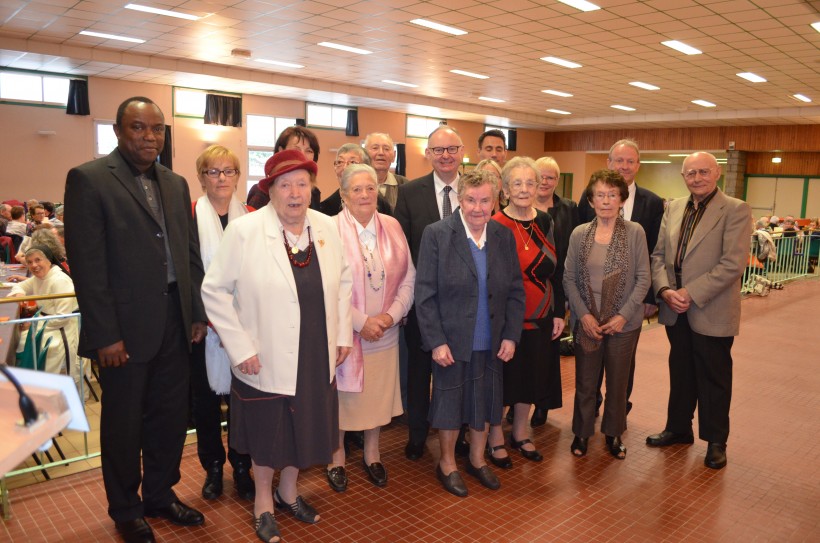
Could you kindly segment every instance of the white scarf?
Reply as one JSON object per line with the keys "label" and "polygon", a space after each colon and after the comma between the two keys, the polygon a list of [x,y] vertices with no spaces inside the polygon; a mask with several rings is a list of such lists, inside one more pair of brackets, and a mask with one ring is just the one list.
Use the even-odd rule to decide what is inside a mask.
{"label": "white scarf", "polygon": [[[206,272],[220,244],[223,234],[223,229],[219,216],[206,195],[199,198],[196,204],[195,214],[197,219],[201,258]],[[230,393],[231,373],[231,364],[226,352],[222,346],[218,334],[211,328],[205,339],[205,353],[206,369],[209,383],[212,390],[218,394],[226,394]],[[249,213],[234,194],[229,204],[228,213],[228,222]]]}

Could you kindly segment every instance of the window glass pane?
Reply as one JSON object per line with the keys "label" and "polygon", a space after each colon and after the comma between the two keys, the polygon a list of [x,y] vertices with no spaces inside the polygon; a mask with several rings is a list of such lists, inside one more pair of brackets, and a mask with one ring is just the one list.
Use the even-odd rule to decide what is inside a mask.
{"label": "window glass pane", "polygon": [[274,132],[274,142],[269,146],[274,147],[275,145],[275,139],[287,128],[296,125],[296,118],[286,118],[276,117],[276,124]]}
{"label": "window glass pane", "polygon": [[492,130],[499,130],[503,132],[505,137],[505,142],[508,146],[509,142],[509,128],[504,128],[504,127],[489,125],[485,125],[485,131]]}
{"label": "window glass pane", "polygon": [[5,99],[33,101],[42,101],[42,76],[8,72],[2,72],[0,75],[0,98]]}
{"label": "window glass pane", "polygon": [[67,104],[70,80],[66,78],[50,77],[43,77],[43,102],[55,103],[63,105]]}
{"label": "window glass pane", "polygon": [[277,136],[276,125],[276,118],[269,116],[247,115],[247,142],[249,146],[268,147],[273,147]]}
{"label": "window glass pane", "polygon": [[265,177],[264,166],[268,159],[273,155],[273,151],[261,150],[249,150],[249,160],[248,177],[259,179]]}
{"label": "window glass pane", "polygon": [[407,136],[418,137],[425,137],[431,132],[427,130],[427,119],[421,117],[407,116]]}
{"label": "window glass pane", "polygon": [[201,91],[186,89],[178,89],[175,89],[174,115],[183,115],[204,117],[205,105],[205,97],[206,93]]}
{"label": "window glass pane", "polygon": [[308,104],[307,109],[307,125],[328,126],[332,126],[332,107],[313,104]]}
{"label": "window glass pane", "polygon": [[117,147],[117,139],[113,129],[113,122],[107,121],[97,121],[95,124],[95,153],[97,157],[106,156]]}
{"label": "window glass pane", "polygon": [[335,108],[335,106],[332,110],[332,126],[335,128],[346,128],[347,120],[347,108]]}

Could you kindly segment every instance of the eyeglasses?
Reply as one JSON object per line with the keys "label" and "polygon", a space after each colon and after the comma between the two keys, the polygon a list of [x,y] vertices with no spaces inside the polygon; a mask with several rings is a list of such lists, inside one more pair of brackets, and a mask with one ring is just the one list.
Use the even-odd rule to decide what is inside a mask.
{"label": "eyeglasses", "polygon": [[510,187],[517,190],[520,190],[525,187],[528,189],[534,189],[538,184],[534,181],[528,181],[524,182],[524,181],[517,180],[510,183]]}
{"label": "eyeglasses", "polygon": [[239,170],[235,168],[227,168],[223,170],[213,168],[211,169],[203,170],[202,173],[208,177],[214,179],[218,179],[221,173],[227,178],[231,178],[239,174]]}
{"label": "eyeglasses", "polygon": [[336,167],[341,166],[345,166],[357,164],[361,164],[361,162],[358,162],[357,159],[351,159],[349,160],[335,160],[332,164]]}
{"label": "eyeglasses", "polygon": [[445,151],[450,155],[455,155],[464,145],[452,145],[454,146],[428,148],[434,155],[439,156],[443,155]]}
{"label": "eyeglasses", "polygon": [[540,178],[543,181],[557,181],[558,177],[549,175],[541,175]]}
{"label": "eyeglasses", "polygon": [[701,169],[692,169],[685,172],[682,172],[682,176],[687,180],[691,180],[696,178],[699,174],[701,177],[705,177],[709,175],[713,168],[703,168]]}

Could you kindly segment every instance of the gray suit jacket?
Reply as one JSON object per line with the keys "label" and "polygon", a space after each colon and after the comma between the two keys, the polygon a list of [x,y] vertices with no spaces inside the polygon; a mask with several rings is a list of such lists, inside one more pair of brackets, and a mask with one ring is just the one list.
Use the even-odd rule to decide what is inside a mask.
{"label": "gray suit jacket", "polygon": [[[455,360],[469,361],[471,357],[477,310],[478,279],[475,265],[459,209],[452,216],[428,226],[423,235],[417,270],[415,290],[415,305],[424,348],[429,351],[443,344],[448,345]],[[487,239],[488,297],[492,336],[492,354],[496,355],[504,338],[519,343],[525,311],[525,299],[522,276],[512,232],[495,221],[490,221],[487,226]]]}
{"label": "gray suit jacket", "polygon": [[[693,301],[686,314],[691,328],[699,334],[718,337],[736,336],[739,332],[741,291],[741,278],[747,262],[753,229],[750,207],[746,202],[727,196],[719,190],[708,205],[688,244],[682,267],[682,281]],[[682,221],[688,198],[684,197],[671,201],[664,214],[657,244],[652,255],[652,269],[653,289],[656,294],[663,286],[676,290],[674,263]],[[674,325],[678,316],[659,298],[659,322],[665,325]]]}
{"label": "gray suit jacket", "polygon": [[[168,296],[166,252],[161,226],[155,219],[128,163],[116,149],[109,155],[69,170],[67,178],[65,196],[66,247],[82,317],[79,351],[82,356],[97,358],[97,349],[123,340],[131,362],[140,363],[150,361],[160,348],[165,328]],[[204,273],[199,251],[198,233],[192,216],[189,189],[184,178],[157,164],[155,169],[176,276],[185,336],[190,339],[192,323],[208,321],[199,292]]]}

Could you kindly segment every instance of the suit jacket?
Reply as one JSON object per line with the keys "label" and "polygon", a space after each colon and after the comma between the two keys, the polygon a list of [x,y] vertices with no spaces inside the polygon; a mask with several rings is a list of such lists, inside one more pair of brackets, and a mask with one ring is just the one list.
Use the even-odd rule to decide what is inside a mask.
{"label": "suit jacket", "polygon": [[[478,281],[476,268],[459,209],[449,217],[427,227],[423,235],[416,278],[416,311],[423,342],[423,349],[429,351],[443,344],[448,345],[455,360],[467,361],[471,358],[478,302]],[[498,351],[502,340],[507,339],[519,343],[525,311],[525,297],[521,272],[516,250],[515,240],[511,231],[494,220],[487,223],[487,284],[492,340],[491,346],[493,357]]]}
{"label": "suit jacket", "polygon": [[[630,221],[640,224],[643,228],[645,233],[648,252],[650,256],[657,243],[661,222],[664,212],[664,204],[662,199],[651,191],[636,185],[636,192]],[[586,198],[582,196],[578,206],[581,223],[590,222],[595,216],[594,212]],[[654,293],[650,287],[644,299],[645,304],[656,304]]]}
{"label": "suit jacket", "polygon": [[[341,211],[342,205],[342,199],[338,188],[334,193],[320,203],[318,211],[319,211],[329,216],[336,216]],[[377,196],[377,212],[386,215],[392,216],[393,212],[387,200],[380,194]]]}
{"label": "suit jacket", "polygon": [[[81,355],[97,359],[97,349],[123,340],[131,363],[143,363],[152,359],[158,351],[164,335],[168,292],[166,252],[162,228],[154,217],[130,167],[117,149],[110,154],[72,169],[68,172],[65,194],[66,210],[65,221],[67,255],[70,259],[82,321],[79,349]],[[191,203],[188,185],[185,179],[157,163],[154,168],[161,199],[181,304],[184,332],[190,341],[192,323],[207,320],[200,294],[200,286],[204,273],[200,256],[197,230],[190,212]]]}
{"label": "suit jacket", "polygon": [[432,170],[429,174],[399,186],[397,200],[394,215],[401,225],[409,244],[414,265],[418,266],[419,251],[424,230],[428,225],[441,220],[435,190],[433,173]]}
{"label": "suit jacket", "polygon": [[[727,196],[719,190],[708,205],[689,242],[682,265],[682,287],[686,288],[693,300],[686,314],[691,328],[699,334],[718,337],[736,336],[739,332],[741,291],[741,278],[747,262],[753,229],[750,207],[747,203]],[[663,217],[658,243],[652,254],[652,271],[653,289],[656,294],[663,287],[677,289],[674,266],[682,221],[688,198],[684,197],[671,201]],[[668,326],[674,325],[678,315],[659,298],[659,322]]]}
{"label": "suit jacket", "polygon": [[391,212],[392,216],[392,211],[395,207],[397,202],[398,192],[398,187],[408,182],[408,178],[402,175],[396,174],[392,174],[396,181],[396,185],[390,185],[384,184],[385,190],[384,196],[390,206]]}
{"label": "suit jacket", "polygon": [[[202,294],[210,321],[218,332],[232,365],[234,376],[257,390],[294,396],[296,388],[300,332],[300,308],[292,267],[284,248],[281,224],[273,206],[268,206],[230,222],[224,233],[222,242],[208,269],[202,288]],[[314,245],[314,256],[320,264],[326,319],[327,336],[314,338],[327,344],[330,381],[335,377],[336,346],[352,346],[351,294],[352,284],[351,274],[334,220],[316,211],[308,210]],[[247,375],[235,370],[236,366],[256,354],[263,368],[258,375]]]}
{"label": "suit jacket", "polygon": [[[562,285],[556,290],[555,307],[554,312],[556,317],[563,318],[566,310],[566,300],[562,284],[566,257],[571,233],[580,223],[577,204],[573,201],[553,194],[553,206],[547,210],[553,221],[553,231],[557,257],[556,270],[552,279],[554,285]],[[560,290],[560,299],[557,293]]]}

